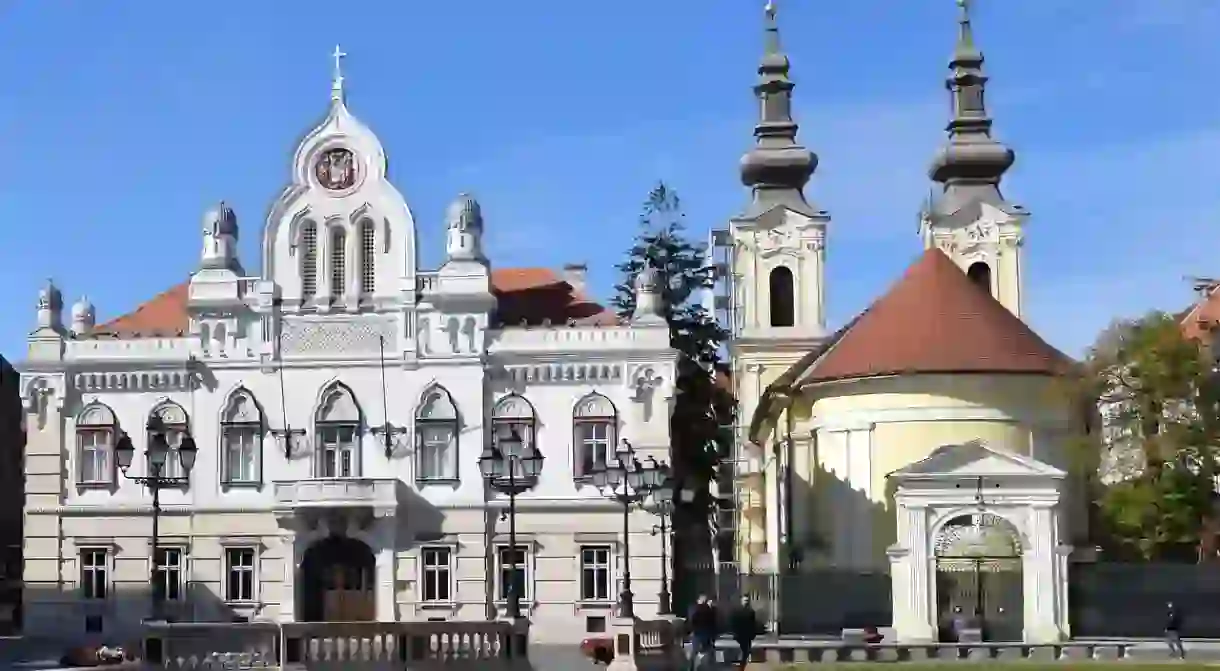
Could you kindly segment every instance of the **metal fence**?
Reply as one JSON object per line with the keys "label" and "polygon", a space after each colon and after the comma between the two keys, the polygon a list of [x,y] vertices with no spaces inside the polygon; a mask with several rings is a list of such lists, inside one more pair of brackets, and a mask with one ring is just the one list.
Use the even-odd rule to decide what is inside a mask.
{"label": "metal fence", "polygon": [[1220,564],[1138,563],[1099,562],[1071,564],[1069,574],[1069,614],[1073,637],[1080,638],[1119,636],[1126,637],[1158,637],[1163,636],[1168,602],[1173,602],[1182,613],[1183,636],[1215,638],[1220,637]]}
{"label": "metal fence", "polygon": [[682,599],[677,603],[687,606],[700,594],[706,594],[728,607],[744,596],[749,596],[762,616],[771,624],[772,634],[840,636],[842,629],[872,626],[882,627],[890,626],[892,618],[891,583],[888,572],[868,572],[823,568],[794,570],[782,573],[740,573],[735,563],[723,563],[719,566],[688,566],[684,572]]}

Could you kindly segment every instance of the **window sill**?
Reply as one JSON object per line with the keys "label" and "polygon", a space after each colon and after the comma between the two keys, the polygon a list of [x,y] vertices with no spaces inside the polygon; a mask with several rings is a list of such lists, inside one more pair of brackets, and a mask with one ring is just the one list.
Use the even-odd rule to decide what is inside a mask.
{"label": "window sill", "polygon": [[431,610],[435,611],[444,610],[455,610],[458,606],[455,602],[449,601],[425,601],[417,603],[417,608],[424,610]]}
{"label": "window sill", "polygon": [[456,478],[416,478],[416,485],[420,487],[431,486],[441,486],[455,488],[460,487],[460,479]]}
{"label": "window sill", "polygon": [[75,484],[78,491],[99,490],[109,490],[113,491],[115,484],[112,480],[105,482],[79,482]]}
{"label": "window sill", "polygon": [[261,490],[263,485],[262,481],[231,481],[229,482],[222,482],[220,486],[225,491],[233,489],[246,490]]}
{"label": "window sill", "polygon": [[591,610],[606,611],[614,609],[615,604],[614,600],[581,600],[576,603],[578,609],[583,610]]}

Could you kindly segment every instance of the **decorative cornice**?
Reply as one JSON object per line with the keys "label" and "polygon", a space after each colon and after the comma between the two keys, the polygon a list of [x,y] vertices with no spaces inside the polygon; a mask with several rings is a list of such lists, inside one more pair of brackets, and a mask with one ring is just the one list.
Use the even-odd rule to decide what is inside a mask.
{"label": "decorative cornice", "polygon": [[[518,512],[556,512],[560,513],[583,512],[595,513],[606,512],[621,512],[621,505],[602,496],[596,496],[577,498],[572,497],[518,498],[515,505]],[[34,506],[25,509],[28,514],[76,516],[84,517],[93,516],[149,516],[153,513],[151,505],[70,505]],[[163,505],[159,514],[174,516],[236,514],[262,514],[274,517],[277,513],[275,505],[233,506]],[[430,504],[438,510],[497,510],[508,506],[508,500],[468,501],[437,503]]]}

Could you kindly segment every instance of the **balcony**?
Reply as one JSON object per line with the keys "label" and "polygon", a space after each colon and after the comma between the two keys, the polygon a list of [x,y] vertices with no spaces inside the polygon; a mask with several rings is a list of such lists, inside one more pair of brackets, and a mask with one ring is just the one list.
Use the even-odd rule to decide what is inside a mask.
{"label": "balcony", "polygon": [[313,478],[301,480],[274,482],[276,508],[282,510],[364,508],[392,511],[397,507],[397,480],[392,478]]}

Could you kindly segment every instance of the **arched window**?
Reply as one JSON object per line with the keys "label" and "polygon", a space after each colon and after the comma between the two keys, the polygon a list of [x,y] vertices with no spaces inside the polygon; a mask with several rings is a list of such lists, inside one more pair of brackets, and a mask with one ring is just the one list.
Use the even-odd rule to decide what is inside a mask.
{"label": "arched window", "polygon": [[978,286],[984,289],[987,293],[991,294],[991,271],[990,267],[987,263],[979,261],[970,265],[967,271],[968,278]]}
{"label": "arched window", "polygon": [[431,387],[424,395],[416,416],[417,451],[416,476],[419,481],[455,481],[459,479],[458,468],[458,447],[459,415],[451,396],[443,387]]}
{"label": "arched window", "polygon": [[315,417],[317,439],[315,443],[317,449],[315,470],[317,477],[357,477],[360,469],[359,432],[361,420],[360,409],[350,390],[341,384],[334,384],[324,393]]}
{"label": "arched window", "polygon": [[331,229],[331,241],[330,252],[331,260],[330,293],[333,298],[343,295],[346,275],[346,233],[344,229],[336,226]]}
{"label": "arched window", "polygon": [[514,394],[501,398],[493,408],[492,417],[492,434],[493,440],[497,446],[505,439],[515,434],[521,441],[523,450],[533,445],[535,440],[536,416],[533,406],[523,397]]}
{"label": "arched window", "polygon": [[82,486],[107,486],[113,484],[115,475],[114,446],[118,430],[116,417],[110,408],[100,403],[94,403],[85,407],[76,419],[78,484]]}
{"label": "arched window", "polygon": [[604,396],[594,393],[583,398],[576,405],[573,412],[574,456],[574,476],[579,479],[590,477],[596,464],[605,464],[613,453],[616,444],[617,412],[612,402]]}
{"label": "arched window", "polygon": [[785,266],[778,266],[769,273],[769,291],[770,325],[774,327],[790,327],[795,325],[794,302],[794,278],[791,270]]}
{"label": "arched window", "polygon": [[376,273],[376,252],[374,223],[368,219],[364,219],[360,225],[361,257],[361,277],[360,290],[362,294],[371,294],[375,293]]}
{"label": "arched window", "polygon": [[161,470],[161,475],[170,478],[179,478],[184,476],[178,450],[182,439],[189,430],[189,419],[184,409],[176,403],[167,401],[156,407],[150,415],[149,428],[146,445],[152,445],[152,434],[157,431],[163,434],[169,449],[163,466]]}
{"label": "arched window", "polygon": [[309,298],[315,295],[317,291],[317,263],[318,241],[316,224],[310,220],[303,224],[301,231],[301,292],[303,298]]}
{"label": "arched window", "polygon": [[257,485],[260,481],[261,452],[264,427],[262,412],[252,395],[246,389],[239,389],[230,396],[222,416],[222,483],[231,486],[244,486]]}

